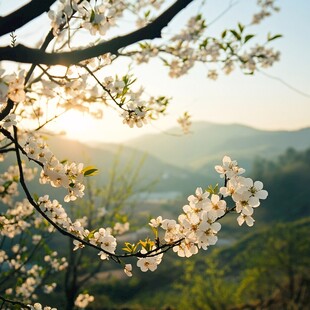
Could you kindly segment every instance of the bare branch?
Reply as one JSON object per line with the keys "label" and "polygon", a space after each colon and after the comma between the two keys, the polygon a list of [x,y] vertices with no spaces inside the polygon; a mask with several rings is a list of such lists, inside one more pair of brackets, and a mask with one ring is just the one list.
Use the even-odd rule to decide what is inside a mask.
{"label": "bare branch", "polygon": [[69,52],[57,53],[47,53],[38,49],[29,48],[23,45],[19,45],[13,48],[7,47],[0,48],[0,60],[10,60],[25,63],[40,64],[55,65],[57,64],[66,66],[77,63],[84,60],[108,53],[117,54],[119,49],[126,47],[142,40],[160,38],[162,29],[182,10],[194,0],[178,0],[151,23],[146,26],[128,34],[123,36],[116,37],[110,40],[89,48]]}
{"label": "bare branch", "polygon": [[10,14],[4,17],[0,17],[0,36],[4,35],[13,31],[23,26],[40,15],[49,10],[50,6],[57,0],[44,0],[46,1],[38,0],[32,0],[32,1]]}

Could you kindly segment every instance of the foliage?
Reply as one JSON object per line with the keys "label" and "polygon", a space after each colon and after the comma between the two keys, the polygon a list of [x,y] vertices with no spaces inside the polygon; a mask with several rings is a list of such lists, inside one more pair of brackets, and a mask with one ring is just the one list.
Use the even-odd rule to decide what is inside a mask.
{"label": "foliage", "polygon": [[178,309],[245,309],[249,308],[258,309],[273,309],[308,308],[310,301],[307,292],[309,288],[309,261],[310,255],[309,236],[310,218],[287,224],[278,224],[270,228],[266,228],[259,232],[252,233],[243,240],[238,241],[235,245],[222,250],[213,251],[206,259],[198,259],[185,262],[184,272],[176,282],[176,286],[180,292]]}
{"label": "foliage", "polygon": [[[270,195],[266,205],[265,211],[261,210],[261,216],[263,216],[265,221],[270,222],[292,221],[292,220],[310,216],[309,202],[305,198],[308,192],[309,176],[305,171],[309,170],[310,154],[310,150],[308,149],[304,151],[297,151],[290,147],[285,153],[281,155],[275,160],[257,159],[254,165],[253,174],[257,177],[264,179],[264,182],[269,189]],[[264,214],[268,212],[268,216]]]}

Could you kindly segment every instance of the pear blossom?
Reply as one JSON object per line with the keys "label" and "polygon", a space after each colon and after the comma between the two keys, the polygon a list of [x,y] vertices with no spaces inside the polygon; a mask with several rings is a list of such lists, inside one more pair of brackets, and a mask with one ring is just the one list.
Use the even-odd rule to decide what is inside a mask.
{"label": "pear blossom", "polygon": [[242,213],[238,216],[237,221],[240,227],[244,222],[250,227],[252,227],[253,226],[255,221],[252,217],[251,215],[246,215]]}
{"label": "pear blossom", "polygon": [[113,228],[113,230],[114,234],[121,235],[128,231],[130,228],[130,224],[129,222],[123,223],[116,222]]}
{"label": "pear blossom", "polygon": [[212,80],[217,80],[218,76],[218,74],[216,70],[212,69],[213,70],[209,70],[208,73],[207,77]]}
{"label": "pear blossom", "polygon": [[132,277],[132,265],[130,264],[126,264],[124,268],[124,270],[125,274],[129,277]]}
{"label": "pear blossom", "polygon": [[76,299],[74,303],[76,307],[83,309],[87,307],[89,304],[90,303],[94,301],[94,296],[87,294],[79,294]]}
{"label": "pear blossom", "polygon": [[190,128],[192,123],[191,120],[191,116],[188,112],[184,112],[184,114],[177,119],[178,124],[180,125],[182,130],[184,134],[188,134],[190,132]]}
{"label": "pear blossom", "polygon": [[79,249],[83,248],[86,246],[84,244],[77,240],[74,240],[73,242],[74,246],[73,251],[75,251]]}
{"label": "pear blossom", "polygon": [[176,252],[177,252],[178,256],[182,257],[186,257],[188,258],[192,256],[193,255],[198,253],[198,249],[196,245],[193,241],[187,240],[186,239],[183,241],[178,245],[174,247],[173,246],[173,251]]}
{"label": "pear blossom", "polygon": [[218,239],[217,235],[216,235],[221,228],[221,224],[217,222],[210,223],[210,220],[207,213],[205,213],[201,223],[200,224],[197,231],[198,247],[199,248],[203,248],[205,251],[209,245],[215,245]]}
{"label": "pear blossom", "polygon": [[160,226],[161,226],[163,220],[161,216],[159,216],[155,219],[151,219],[149,225],[152,227],[156,228]]}
{"label": "pear blossom", "polygon": [[226,211],[226,201],[220,199],[220,196],[214,194],[211,196],[211,200],[209,204],[208,202],[208,209],[209,207],[208,213],[210,218],[214,221],[218,218],[224,215]]}
{"label": "pear blossom", "polygon": [[223,164],[222,166],[218,165],[215,166],[215,170],[219,173],[221,178],[222,178],[225,176],[230,179],[231,178],[237,175],[243,174],[245,171],[245,169],[241,168],[239,168],[237,161],[233,160],[228,156],[224,156],[223,160]]}
{"label": "pear blossom", "polygon": [[9,114],[8,116],[3,119],[3,124],[2,126],[6,129],[7,129],[12,126],[14,125],[16,126],[17,124],[16,119],[16,115],[14,114]]}
{"label": "pear blossom", "polygon": [[254,211],[253,208],[254,208],[258,207],[260,203],[259,202],[255,197],[248,197],[248,195],[247,193],[243,193],[245,194],[235,196],[235,200],[237,197],[236,205],[236,209],[237,213],[241,213],[241,212],[246,215],[252,215]]}
{"label": "pear blossom", "polygon": [[206,191],[203,191],[201,187],[197,187],[195,191],[195,195],[190,195],[188,198],[188,200],[191,206],[193,203],[197,208],[198,206],[198,204],[202,204],[205,200],[206,202],[208,197],[209,197],[210,193]]}
{"label": "pear blossom", "polygon": [[24,70],[23,70],[18,73],[18,77],[15,73],[11,75],[7,75],[4,79],[8,82],[8,98],[15,102],[21,102],[25,100],[26,96],[24,88],[24,80],[25,82],[24,74]]}
{"label": "pear blossom", "polygon": [[57,308],[54,308],[53,306],[53,308],[49,306],[42,306],[42,304],[38,303],[36,303],[32,305],[29,304],[26,306],[30,307],[31,310],[57,310]]}
{"label": "pear blossom", "polygon": [[[141,270],[143,272],[145,272],[149,270],[151,271],[155,271],[156,270],[158,265],[161,263],[162,259],[163,253],[160,253],[156,255],[156,252],[152,253],[156,256],[148,257],[138,258],[137,265]],[[141,254],[146,254],[147,252],[144,248],[141,250]],[[154,247],[151,249],[153,250],[156,248]]]}

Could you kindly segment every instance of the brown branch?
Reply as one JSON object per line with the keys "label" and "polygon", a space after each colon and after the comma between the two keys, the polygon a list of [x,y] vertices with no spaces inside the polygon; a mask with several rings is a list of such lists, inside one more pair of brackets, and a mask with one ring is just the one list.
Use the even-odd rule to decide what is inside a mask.
{"label": "brown branch", "polygon": [[10,112],[13,108],[14,106],[14,102],[10,99],[8,99],[7,104],[4,109],[0,112],[0,121],[2,121]]}
{"label": "brown branch", "polygon": [[57,0],[33,0],[19,9],[6,16],[0,18],[0,36],[4,35],[13,31],[23,26],[45,12],[49,10],[50,6]]}
{"label": "brown branch", "polygon": [[108,53],[117,54],[119,49],[129,46],[142,40],[160,38],[162,29],[169,24],[170,21],[193,0],[178,0],[151,23],[142,28],[123,36],[116,37],[108,41],[103,42],[95,46],[84,49],[60,53],[47,53],[38,49],[29,48],[23,45],[19,45],[13,48],[7,47],[0,48],[0,60],[8,60],[25,63],[39,64],[56,65],[56,64],[68,66],[90,58],[99,56]]}
{"label": "brown branch", "polygon": [[5,297],[0,296],[0,300],[2,300],[3,301],[2,306],[6,303],[7,303],[18,306],[22,307],[22,309],[31,309],[31,307],[21,302],[8,299],[4,298]]}

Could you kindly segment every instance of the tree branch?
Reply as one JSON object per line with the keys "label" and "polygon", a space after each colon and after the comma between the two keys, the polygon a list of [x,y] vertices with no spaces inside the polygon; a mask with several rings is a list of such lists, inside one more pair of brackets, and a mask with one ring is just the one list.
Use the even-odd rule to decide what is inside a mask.
{"label": "tree branch", "polygon": [[23,26],[40,15],[49,10],[50,6],[57,0],[44,0],[46,1],[38,0],[33,0],[19,9],[4,17],[0,17],[0,36],[4,35],[13,31]]}
{"label": "tree branch", "polygon": [[20,178],[19,181],[22,187],[28,201],[36,210],[45,219],[59,232],[63,235],[69,237],[74,240],[76,240],[85,245],[96,249],[109,255],[111,259],[120,264],[120,258],[137,257],[143,258],[146,257],[154,257],[158,255],[166,252],[175,246],[180,244],[182,242],[183,238],[168,244],[168,243],[160,245],[156,249],[150,250],[146,253],[141,253],[141,251],[136,252],[132,253],[119,254],[111,253],[92,243],[83,239],[76,235],[64,229],[57,224],[46,214],[34,200],[28,189],[24,176],[21,157],[19,152],[20,146],[18,142],[17,127],[13,125],[14,136],[14,140],[16,152],[17,166],[18,164]]}
{"label": "tree branch", "polygon": [[21,302],[8,299],[4,298],[5,297],[0,296],[0,300],[4,301],[3,302],[1,307],[2,309],[2,306],[6,303],[12,304],[14,306],[19,306],[23,308],[21,309],[31,309],[31,307]]}
{"label": "tree branch", "polygon": [[161,30],[182,10],[194,0],[178,0],[151,23],[144,27],[128,34],[123,36],[116,37],[110,40],[89,48],[69,52],[57,53],[47,53],[41,50],[27,47],[23,45],[19,45],[13,48],[7,47],[0,48],[0,60],[8,60],[26,63],[39,64],[56,65],[56,64],[68,66],[90,58],[99,56],[108,53],[117,54],[118,50],[140,41],[148,39],[161,38]]}

